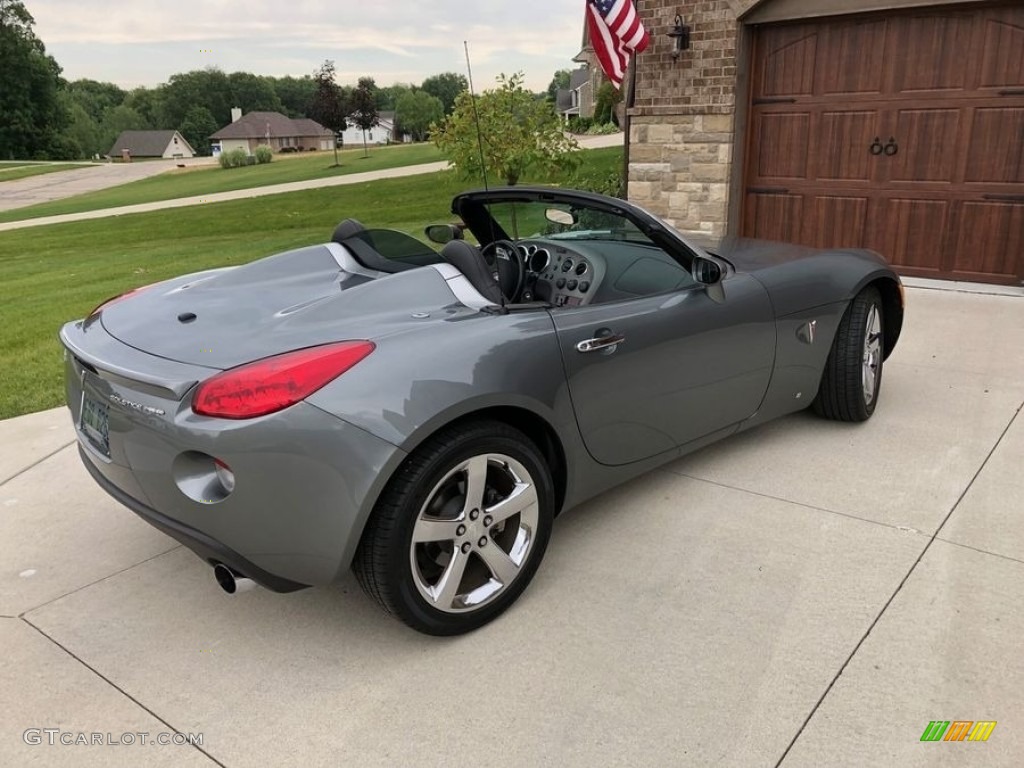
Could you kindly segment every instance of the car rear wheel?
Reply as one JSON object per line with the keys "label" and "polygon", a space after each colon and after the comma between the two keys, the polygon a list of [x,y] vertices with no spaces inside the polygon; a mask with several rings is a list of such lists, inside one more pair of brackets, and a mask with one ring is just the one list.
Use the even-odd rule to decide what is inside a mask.
{"label": "car rear wheel", "polygon": [[846,310],[836,334],[813,407],[818,414],[830,419],[851,422],[866,421],[873,413],[877,403],[881,385],[884,351],[884,319],[881,297],[877,289],[870,286],[857,295]]}
{"label": "car rear wheel", "polygon": [[549,540],[554,508],[553,482],[542,453],[518,430],[499,422],[481,421],[446,429],[423,444],[407,460],[385,490],[368,523],[354,561],[354,571],[363,589],[386,611],[420,632],[436,635],[453,635],[472,631],[497,617],[519,597],[537,570]]}

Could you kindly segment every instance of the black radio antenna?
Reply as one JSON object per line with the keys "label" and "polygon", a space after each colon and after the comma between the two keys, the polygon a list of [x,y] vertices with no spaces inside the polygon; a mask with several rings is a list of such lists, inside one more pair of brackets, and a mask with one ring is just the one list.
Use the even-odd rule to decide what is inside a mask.
{"label": "black radio antenna", "polygon": [[485,160],[482,131],[474,86],[468,45],[468,41],[464,41],[464,45],[470,90],[477,133],[479,154],[480,154],[481,170],[485,190],[489,190]]}

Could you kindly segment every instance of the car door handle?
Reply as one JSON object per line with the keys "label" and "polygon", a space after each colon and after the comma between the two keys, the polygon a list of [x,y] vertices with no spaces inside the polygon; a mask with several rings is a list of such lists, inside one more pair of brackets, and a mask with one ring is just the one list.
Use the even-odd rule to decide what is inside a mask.
{"label": "car door handle", "polygon": [[591,352],[611,349],[624,342],[626,338],[622,335],[613,334],[590,339],[579,342],[576,347],[580,353],[587,353]]}

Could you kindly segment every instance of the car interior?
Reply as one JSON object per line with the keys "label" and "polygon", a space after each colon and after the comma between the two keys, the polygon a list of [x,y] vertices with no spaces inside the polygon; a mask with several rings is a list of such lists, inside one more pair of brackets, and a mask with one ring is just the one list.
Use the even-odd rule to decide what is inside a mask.
{"label": "car interior", "polygon": [[443,246],[439,252],[406,233],[385,229],[368,229],[354,219],[343,220],[335,230],[331,240],[345,246],[362,265],[387,274],[445,262],[457,268],[481,295],[498,306],[539,302],[552,307],[573,307],[623,300],[683,289],[697,284],[687,268],[647,237],[624,216],[564,203],[498,203],[487,207],[489,223],[482,232],[479,225],[468,233],[482,246],[465,239],[466,224],[427,226],[426,237]]}

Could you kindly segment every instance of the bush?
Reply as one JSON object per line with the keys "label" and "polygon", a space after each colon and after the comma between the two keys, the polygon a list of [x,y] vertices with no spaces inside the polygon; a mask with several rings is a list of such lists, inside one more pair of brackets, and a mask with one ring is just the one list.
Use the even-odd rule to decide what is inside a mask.
{"label": "bush", "polygon": [[570,116],[568,123],[569,132],[576,134],[582,134],[587,132],[593,124],[593,118],[575,116]]}
{"label": "bush", "polygon": [[293,146],[285,146],[280,148],[279,153],[283,154],[287,154],[294,153],[298,150]]}
{"label": "bush", "polygon": [[255,157],[258,164],[266,164],[271,162],[273,158],[273,152],[269,146],[261,145],[255,149]]}
{"label": "bush", "polygon": [[618,133],[620,129],[613,123],[607,123],[603,124],[594,124],[586,131],[587,135],[608,135]]}
{"label": "bush", "polygon": [[623,168],[619,168],[613,171],[605,173],[577,173],[571,179],[570,184],[572,188],[618,198],[624,198],[625,182],[624,184]]}
{"label": "bush", "polygon": [[[219,162],[222,168],[234,168],[246,166],[250,157],[244,149],[239,148],[226,152],[222,152],[219,158]],[[255,157],[252,162],[255,163]]]}

